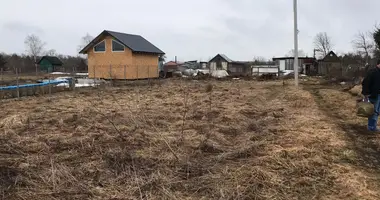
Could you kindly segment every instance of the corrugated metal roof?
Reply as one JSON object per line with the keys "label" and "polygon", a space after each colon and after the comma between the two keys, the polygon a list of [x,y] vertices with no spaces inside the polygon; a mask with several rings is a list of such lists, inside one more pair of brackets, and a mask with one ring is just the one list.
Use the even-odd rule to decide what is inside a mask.
{"label": "corrugated metal roof", "polygon": [[165,53],[140,35],[136,35],[117,32],[105,30],[91,42],[82,50],[81,49],[80,53],[86,53],[90,47],[92,47],[99,39],[102,35],[109,35],[113,37],[124,45],[129,48],[134,52],[152,53],[159,54],[165,54]]}

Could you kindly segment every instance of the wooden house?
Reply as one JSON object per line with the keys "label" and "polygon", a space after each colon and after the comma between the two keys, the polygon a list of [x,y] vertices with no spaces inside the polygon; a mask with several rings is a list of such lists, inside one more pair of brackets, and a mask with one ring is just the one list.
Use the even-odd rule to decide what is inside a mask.
{"label": "wooden house", "polygon": [[332,51],[330,51],[324,58],[318,61],[318,73],[319,75],[328,76],[341,76],[342,74],[342,63],[340,58]]}
{"label": "wooden house", "polygon": [[43,71],[48,72],[52,72],[56,71],[57,68],[62,66],[63,64],[61,60],[57,57],[53,56],[44,56],[36,63],[40,66],[40,70]]}
{"label": "wooden house", "polygon": [[208,67],[208,63],[206,62],[204,62],[200,61],[200,68],[202,69],[206,69]]}
{"label": "wooden house", "polygon": [[212,72],[218,70],[225,70],[232,76],[247,76],[252,75],[251,66],[252,63],[248,62],[240,61],[234,61],[228,58],[226,55],[222,54],[217,54],[215,57],[210,60],[208,66],[209,64],[210,72]]}
{"label": "wooden house", "polygon": [[233,61],[226,56],[227,55],[222,54],[218,54],[213,58],[209,61],[209,63],[210,71],[223,70],[228,70],[228,65]]}
{"label": "wooden house", "polygon": [[159,57],[165,54],[162,51],[140,35],[135,35],[105,30],[101,33],[83,49],[79,52],[88,55],[88,68],[89,78],[116,79],[134,79],[159,78]]}
{"label": "wooden house", "polygon": [[[315,67],[315,59],[310,57],[298,57],[298,72],[301,74],[312,75],[316,75],[317,71],[317,69]],[[287,74],[288,73],[293,73],[294,71],[294,57],[276,57],[272,59],[279,68],[279,70],[283,73]]]}
{"label": "wooden house", "polygon": [[165,63],[160,70],[160,76],[161,78],[165,78],[172,77],[175,72],[179,71],[179,67],[182,63],[174,61],[170,61],[166,63]]}
{"label": "wooden house", "polygon": [[252,66],[252,62],[242,61],[234,61],[230,63],[229,62],[228,71],[229,75],[232,76],[238,77],[245,76],[250,76],[252,75],[252,71],[251,66]]}

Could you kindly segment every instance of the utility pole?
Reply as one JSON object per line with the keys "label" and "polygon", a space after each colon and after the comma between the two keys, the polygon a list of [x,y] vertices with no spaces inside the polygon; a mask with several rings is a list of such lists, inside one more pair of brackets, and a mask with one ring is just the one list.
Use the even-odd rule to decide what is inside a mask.
{"label": "utility pole", "polygon": [[297,15],[297,0],[293,0],[294,18],[294,52],[295,50],[294,57],[294,70],[295,82],[295,86],[298,86],[298,32]]}

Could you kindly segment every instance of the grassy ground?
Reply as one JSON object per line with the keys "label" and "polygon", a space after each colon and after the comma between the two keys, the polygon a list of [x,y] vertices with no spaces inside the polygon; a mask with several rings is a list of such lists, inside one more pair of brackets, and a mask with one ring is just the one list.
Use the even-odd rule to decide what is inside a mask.
{"label": "grassy ground", "polygon": [[18,76],[15,74],[8,74],[0,75],[0,86],[16,85],[17,83],[17,77],[19,80],[18,79],[19,84],[35,83],[37,80],[46,79],[53,79],[58,77],[67,76],[69,75],[49,74],[45,73],[40,73],[37,75],[31,73],[29,74],[21,74]]}
{"label": "grassy ground", "polygon": [[197,81],[167,80],[156,84],[136,85],[56,94],[52,97],[26,98],[20,101],[7,100],[0,103],[0,197],[6,199],[379,199],[379,172],[377,168],[380,148],[377,135],[370,135],[365,132],[365,120],[355,116],[355,97],[336,88],[305,82],[299,90],[281,82],[227,81]]}

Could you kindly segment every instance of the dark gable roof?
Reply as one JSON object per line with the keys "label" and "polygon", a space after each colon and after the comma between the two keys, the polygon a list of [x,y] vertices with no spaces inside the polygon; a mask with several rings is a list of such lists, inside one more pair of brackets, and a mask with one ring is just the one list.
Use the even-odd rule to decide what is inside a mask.
{"label": "dark gable roof", "polygon": [[46,59],[47,60],[53,65],[60,66],[64,65],[63,64],[61,60],[57,57],[53,56],[44,56],[36,63],[39,64],[40,64],[42,60]]}
{"label": "dark gable roof", "polygon": [[230,62],[234,61],[229,58],[224,54],[218,54],[222,57],[227,61]]}
{"label": "dark gable roof", "polygon": [[98,42],[102,36],[107,35],[111,36],[121,43],[123,44],[134,52],[150,53],[159,54],[165,54],[165,53],[151,43],[141,36],[139,35],[135,35],[117,32],[105,30],[91,42],[85,48],[80,51],[80,53],[86,53],[88,50],[90,48]]}
{"label": "dark gable roof", "polygon": [[232,60],[225,55],[223,54],[218,54],[208,62],[211,62],[215,59],[219,57],[223,59],[227,62],[229,63],[234,61]]}
{"label": "dark gable roof", "polygon": [[320,61],[329,62],[339,62],[340,60],[340,59],[336,54],[335,52],[331,51]]}

